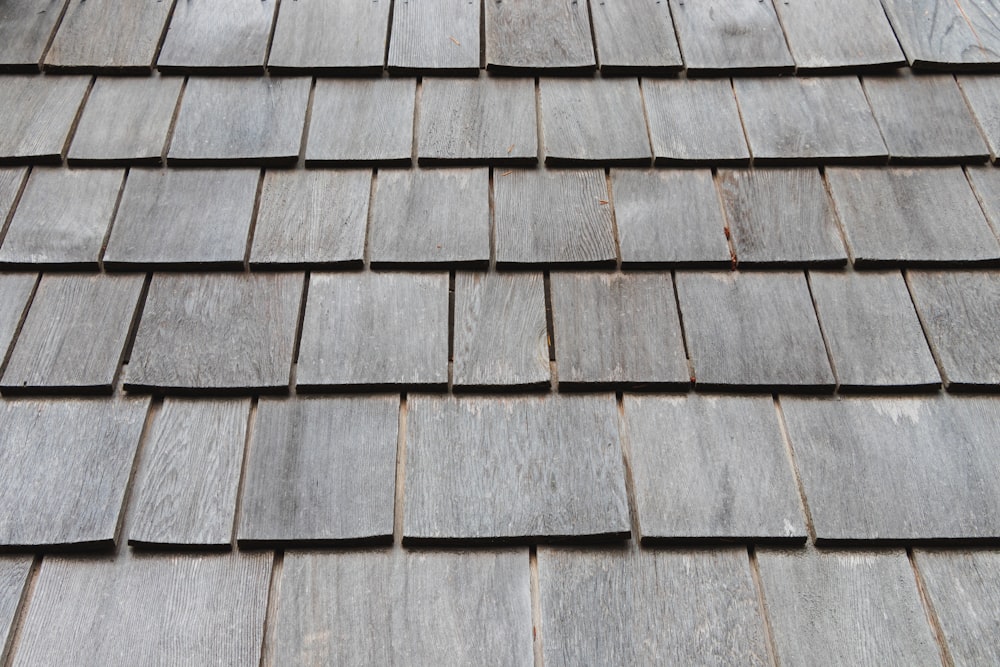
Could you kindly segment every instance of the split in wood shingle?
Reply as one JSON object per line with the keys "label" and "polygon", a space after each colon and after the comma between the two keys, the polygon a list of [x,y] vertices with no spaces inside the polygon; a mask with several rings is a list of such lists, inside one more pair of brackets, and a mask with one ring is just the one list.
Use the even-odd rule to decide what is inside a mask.
{"label": "split in wood shingle", "polygon": [[467,0],[436,0],[430,3],[405,1],[393,5],[391,35],[391,41],[388,51],[388,69],[394,72],[454,73],[464,71],[477,72],[480,65],[480,3]]}
{"label": "split in wood shingle", "polygon": [[963,9],[964,2],[944,0],[881,0],[909,63],[915,68],[938,69],[979,69],[1000,63],[999,51],[987,49],[967,20],[968,14]]}
{"label": "split in wood shingle", "polygon": [[2,556],[0,560],[0,641],[4,646],[11,647],[10,632],[14,626],[15,619],[32,566],[32,556]]}
{"label": "split in wood shingle", "polygon": [[176,3],[157,63],[159,70],[166,72],[219,71],[230,73],[257,73],[263,70],[277,1],[269,0],[188,0]]}
{"label": "split in wood shingle", "polygon": [[992,76],[988,75],[976,76],[961,76],[958,80],[962,91],[973,113],[979,129],[988,142],[991,159],[995,159],[1000,153],[1000,76]]}
{"label": "split in wood shingle", "polygon": [[17,274],[5,273],[0,276],[0,371],[3,371],[3,363],[7,358],[7,354],[18,327],[20,325],[37,280],[37,274]]}
{"label": "split in wood shingle", "polygon": [[557,0],[539,3],[528,0],[486,0],[485,5],[485,50],[487,69],[505,71],[545,70],[568,71],[593,69],[596,65],[592,35],[587,5],[576,0]]}
{"label": "split in wood shingle", "polygon": [[90,78],[82,76],[41,76],[18,75],[0,77],[0,116],[4,121],[0,126],[0,163],[24,162],[43,163],[59,163],[64,153],[70,131],[90,82]]}
{"label": "split in wood shingle", "polygon": [[683,65],[668,3],[660,0],[613,0],[590,3],[597,54],[602,73],[634,72],[663,73],[681,70]]}
{"label": "split in wood shingle", "polygon": [[[296,73],[377,72],[381,70],[385,59],[390,2],[346,0],[295,0],[280,7],[275,24],[273,40],[268,60],[268,67],[272,73]],[[331,28],[338,25],[344,29]]]}
{"label": "split in wood shingle", "polygon": [[[67,0],[7,0],[0,7],[0,71],[37,71],[45,49],[56,26],[60,19]],[[0,638],[6,636],[0,632]]]}

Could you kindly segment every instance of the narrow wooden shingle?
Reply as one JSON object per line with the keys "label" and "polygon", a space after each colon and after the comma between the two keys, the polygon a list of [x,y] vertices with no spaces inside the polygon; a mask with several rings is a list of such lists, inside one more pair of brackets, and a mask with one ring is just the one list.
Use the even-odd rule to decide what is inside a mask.
{"label": "narrow wooden shingle", "polygon": [[1000,172],[989,166],[978,166],[966,167],[965,172],[990,225],[996,235],[1000,230]]}
{"label": "narrow wooden shingle", "polygon": [[546,397],[489,398],[411,397],[408,404],[406,471],[403,529],[403,543],[444,543],[457,544],[627,539],[630,532],[624,468],[618,434],[618,410],[612,395],[571,396],[557,395]]}
{"label": "narrow wooden shingle", "polygon": [[987,75],[975,76],[968,75],[958,78],[960,87],[972,111],[979,129],[987,141],[991,158],[995,160],[1000,153],[1000,76],[991,76]]}
{"label": "narrow wooden shingle", "polygon": [[16,615],[31,569],[33,560],[31,556],[3,556],[0,560],[0,644],[10,647],[9,641],[10,633],[13,628]]}
{"label": "narrow wooden shingle", "polygon": [[540,3],[529,0],[486,0],[484,4],[485,12],[485,51],[487,68],[493,70],[563,70],[568,71],[594,69],[596,62],[587,5],[576,0],[556,0]]}
{"label": "narrow wooden shingle", "polygon": [[4,121],[0,126],[0,163],[24,162],[43,163],[57,163],[61,161],[67,142],[69,133],[90,82],[89,76],[44,76],[16,75],[0,77],[0,116]]}
{"label": "narrow wooden shingle", "polygon": [[438,0],[434,2],[404,1],[393,5],[391,35],[387,64],[390,71],[440,73],[468,71],[477,72],[480,64],[480,3],[467,0]]}
{"label": "narrow wooden shingle", "polygon": [[[360,2],[356,0],[295,0],[280,7],[275,24],[273,41],[268,60],[268,67],[272,73],[311,72],[322,73],[366,71],[380,71],[385,59],[390,2],[371,0]],[[349,29],[330,29],[332,26],[349,26]]]}
{"label": "narrow wooden shingle", "polygon": [[12,211],[13,204],[21,192],[28,173],[28,167],[16,167],[8,168],[0,167],[0,224],[5,224],[8,216]]}
{"label": "narrow wooden shingle", "polygon": [[52,44],[46,55],[45,66],[49,69],[145,72],[150,71],[174,3],[158,1],[129,2],[126,6],[114,0],[69,0],[66,11]]}
{"label": "narrow wooden shingle", "polygon": [[249,455],[239,518],[238,543],[242,546],[390,542],[392,536],[399,400],[394,397],[264,399],[259,403]]}
{"label": "narrow wooden shingle", "polygon": [[9,349],[18,326],[21,322],[36,282],[37,278],[36,274],[5,274],[0,275],[0,368],[6,359]]}
{"label": "narrow wooden shingle", "polygon": [[624,405],[642,544],[673,541],[713,540],[784,541],[803,542],[807,535],[790,459],[787,455],[774,405],[769,397],[709,397],[694,395],[678,397],[626,396]]}
{"label": "narrow wooden shingle", "polygon": [[157,63],[160,71],[181,72],[204,71],[223,71],[229,73],[253,73],[262,71],[277,3],[272,0],[187,0],[176,3]]}
{"label": "narrow wooden shingle", "polygon": [[0,400],[0,447],[4,453],[4,464],[0,469],[0,549],[30,549],[34,551],[73,548],[101,548],[113,545],[128,481],[149,404],[149,400]]}
{"label": "narrow wooden shingle", "polygon": [[[67,0],[7,0],[0,8],[0,71],[38,71],[44,51],[61,16]],[[4,637],[5,633],[0,633],[0,637]]]}
{"label": "narrow wooden shingle", "polygon": [[683,69],[683,64],[671,17],[668,3],[660,0],[604,0],[590,5],[598,59],[603,73],[632,72],[664,73]]}
{"label": "narrow wooden shingle", "polygon": [[249,399],[214,400],[192,400],[167,398],[154,419],[144,445],[129,511],[129,527],[128,540],[130,545],[228,547],[231,542],[250,403]]}
{"label": "narrow wooden shingle", "polygon": [[1000,56],[986,48],[969,23],[960,3],[953,0],[882,0],[883,6],[911,66],[923,69],[976,69],[988,64],[1000,62]]}

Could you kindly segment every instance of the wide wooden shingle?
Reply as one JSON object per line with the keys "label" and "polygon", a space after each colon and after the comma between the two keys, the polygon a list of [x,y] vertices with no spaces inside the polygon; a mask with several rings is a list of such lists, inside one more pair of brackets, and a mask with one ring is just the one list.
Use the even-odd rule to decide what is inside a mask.
{"label": "wide wooden shingle", "polygon": [[277,1],[269,0],[185,0],[176,4],[157,62],[160,71],[179,72],[204,71],[224,71],[228,73],[253,73],[263,71]]}
{"label": "wide wooden shingle", "polygon": [[911,66],[923,69],[976,69],[992,63],[1000,62],[998,52],[987,49],[969,23],[962,3],[951,0],[881,0],[888,17]]}
{"label": "wide wooden shingle", "polygon": [[33,71],[38,70],[44,51],[48,45],[52,33],[60,19],[66,0],[7,0],[0,8],[0,70],[14,71],[18,70]]}
{"label": "wide wooden shingle", "polygon": [[144,72],[150,71],[174,3],[157,1],[130,2],[124,5],[114,0],[68,0],[66,11],[45,60],[45,67],[54,69]]}
{"label": "wide wooden shingle", "polygon": [[587,5],[576,0],[556,0],[540,3],[529,0],[489,0],[484,3],[485,13],[485,51],[487,68],[493,70],[579,70],[594,69],[596,62]]}
{"label": "wide wooden shingle", "polygon": [[771,0],[669,0],[674,22],[687,71],[694,74],[751,73],[757,74],[791,72],[795,66],[788,50],[783,33]]}
{"label": "wide wooden shingle", "polygon": [[[380,71],[385,59],[390,2],[346,0],[295,0],[280,7],[275,24],[273,40],[268,60],[268,68],[273,73],[310,72],[323,73]],[[329,26],[351,26],[344,30],[331,30]]]}
{"label": "wide wooden shingle", "polygon": [[668,3],[657,0],[605,0],[590,5],[596,48],[601,71],[605,73],[630,72],[634,71],[654,73],[672,72],[684,68],[671,17]]}
{"label": "wide wooden shingle", "polygon": [[47,163],[59,163],[64,153],[69,134],[90,81],[89,77],[79,76],[43,76],[16,75],[0,77],[0,116],[4,121],[0,126],[0,164],[18,162]]}
{"label": "wide wooden shingle", "polygon": [[1,370],[17,328],[20,324],[30,298],[37,282],[36,274],[5,274],[0,275],[0,370]]}
{"label": "wide wooden shingle", "polygon": [[440,73],[467,71],[476,72],[480,67],[480,19],[481,3],[465,0],[437,0],[433,2],[406,1],[393,5],[391,35],[391,41],[388,51],[388,67],[390,71]]}

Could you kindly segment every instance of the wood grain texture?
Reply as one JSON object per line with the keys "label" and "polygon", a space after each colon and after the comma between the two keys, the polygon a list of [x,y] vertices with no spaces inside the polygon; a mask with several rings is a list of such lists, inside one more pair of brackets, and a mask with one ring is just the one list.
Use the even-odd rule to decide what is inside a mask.
{"label": "wood grain texture", "polygon": [[750,155],[732,86],[729,80],[667,79],[643,79],[642,85],[652,146],[656,164],[680,164],[709,163],[713,165],[744,165],[749,163]]}
{"label": "wood grain texture", "polygon": [[670,5],[678,38],[686,67],[689,74],[752,73],[756,74],[790,72],[795,64],[788,51],[778,18],[770,0],[671,0]]}
{"label": "wood grain texture", "polygon": [[924,613],[911,567],[903,551],[875,552],[822,552],[814,550],[786,551],[763,549],[758,551],[759,569],[777,657],[781,664],[837,665],[856,664],[913,665],[940,665],[938,649]]}
{"label": "wood grain texture", "polygon": [[669,274],[554,273],[550,278],[554,344],[561,388],[571,388],[576,385],[601,384],[636,386],[652,385],[686,387],[690,378],[674,296],[673,283]]}
{"label": "wood grain texture", "polygon": [[[354,0],[295,0],[280,7],[275,24],[273,40],[268,60],[268,68],[273,73],[311,72],[328,73],[347,71],[380,71],[385,59],[390,3],[377,0],[361,2]],[[350,26],[350,30],[329,30],[330,26]]]}
{"label": "wood grain texture", "polygon": [[123,170],[72,170],[36,168],[32,172],[0,248],[0,265],[65,265],[96,270],[103,242],[112,218],[124,177]]}
{"label": "wood grain texture", "polygon": [[312,274],[304,319],[298,360],[297,385],[300,389],[327,387],[425,385],[444,387],[448,380],[448,274],[367,273],[360,274]]}
{"label": "wood grain texture", "polygon": [[986,49],[970,25],[960,3],[947,0],[882,0],[883,6],[909,62],[914,68],[941,69],[975,69],[1000,60],[997,53]]}
{"label": "wood grain texture", "polygon": [[964,75],[958,78],[959,85],[972,112],[980,131],[985,138],[989,147],[991,159],[995,160],[1000,153],[1000,76],[983,75],[979,76]]}
{"label": "wood grain texture", "polygon": [[498,174],[494,180],[495,251],[497,264],[510,266],[551,263],[565,265],[588,264],[614,264],[617,255],[606,178],[600,170],[561,170],[555,171],[515,169]]}
{"label": "wood grain texture", "polygon": [[21,193],[28,173],[28,167],[22,167],[6,168],[0,167],[0,223],[6,224],[9,215],[15,202]]}
{"label": "wood grain texture", "polygon": [[12,353],[0,386],[4,393],[75,390],[110,393],[113,389],[124,354],[124,348],[136,314],[143,285],[143,276],[47,274],[41,280]]}
{"label": "wood grain texture", "polygon": [[719,188],[737,261],[747,265],[842,265],[846,263],[847,256],[832,203],[819,172],[813,169],[755,169],[751,170],[719,170],[718,175]]}
{"label": "wood grain texture", "polygon": [[373,163],[410,165],[412,150],[416,84],[414,79],[392,79],[354,80],[339,79],[335,80],[318,80],[315,87],[306,153],[306,166],[343,163],[368,164]]}
{"label": "wood grain texture", "polygon": [[212,2],[201,0],[186,0],[176,4],[157,62],[158,69],[162,72],[221,71],[229,73],[254,73],[263,71],[268,44],[277,3],[270,0],[216,0]]}
{"label": "wood grain texture", "polygon": [[13,663],[20,667],[62,664],[124,664],[149,667],[166,664],[259,665],[272,559],[271,553],[250,554],[142,555],[82,559],[52,558],[44,561]]}
{"label": "wood grain texture", "polygon": [[511,164],[532,164],[537,162],[538,148],[534,84],[530,78],[499,78],[480,76],[475,79],[425,79],[422,84],[418,136],[418,154],[420,164],[452,161],[470,163]]}
{"label": "wood grain texture", "polygon": [[238,543],[242,546],[390,542],[392,537],[399,401],[397,396],[349,398],[296,398],[284,400],[262,400],[259,405],[251,444],[238,528]]}
{"label": "wood grain texture", "polygon": [[618,435],[618,414],[612,395],[571,396],[556,395],[545,397],[490,398],[414,397],[409,398],[403,535],[404,544],[433,542],[458,544],[609,540],[629,538],[630,533],[624,469]]}
{"label": "wood grain texture", "polygon": [[983,162],[989,157],[989,149],[952,75],[934,75],[918,76],[907,73],[888,76],[864,77],[863,85],[889,151],[890,162]]}
{"label": "wood grain texture", "polygon": [[130,545],[228,547],[231,543],[250,404],[249,399],[217,400],[192,400],[167,398],[155,417],[143,448],[131,502],[128,539]]}
{"label": "wood grain texture", "polygon": [[655,664],[750,665],[761,667],[769,663],[763,624],[745,550],[732,548],[709,551],[658,551],[627,549],[575,549],[539,547],[538,558],[543,653],[546,666],[553,667],[586,664],[651,665]]}
{"label": "wood grain texture", "polygon": [[363,260],[371,184],[371,172],[367,170],[295,170],[291,171],[269,171],[265,173],[250,257],[250,267],[267,267],[279,265],[303,266],[360,265]]}
{"label": "wood grain texture", "polygon": [[5,556],[0,558],[0,646],[9,647],[10,635],[13,628],[17,611],[22,598],[24,589],[28,581],[33,559],[31,556]]}
{"label": "wood grain texture", "polygon": [[18,326],[21,322],[26,310],[27,305],[37,280],[36,274],[5,274],[0,275],[0,368],[7,359],[7,354]]}
{"label": "wood grain texture", "polygon": [[634,79],[598,78],[586,79],[542,78],[540,82],[540,113],[542,118],[543,146],[546,164],[566,164],[596,162],[607,164],[649,164],[651,154],[639,87]]}
{"label": "wood grain texture", "polygon": [[777,388],[792,390],[821,391],[833,388],[834,380],[804,275],[792,273],[702,273],[678,272],[675,278],[689,353],[698,385],[706,388],[741,387],[756,389]]}
{"label": "wood grain texture", "polygon": [[[956,0],[958,5],[973,31],[981,47],[991,54],[1000,54],[1000,6],[996,0]],[[993,63],[995,64],[1000,58],[994,56]]]}
{"label": "wood grain texture", "polygon": [[106,268],[149,270],[150,265],[163,265],[176,268],[239,268],[243,264],[260,175],[258,170],[154,170],[132,169],[128,176],[103,259]]}
{"label": "wood grain texture", "polygon": [[636,501],[642,543],[701,540],[806,541],[806,529],[798,492],[772,400],[768,397],[710,397],[693,395],[677,397],[626,396],[624,405]]}
{"label": "wood grain texture", "polygon": [[418,552],[396,550],[331,554],[290,551],[286,554],[281,583],[283,596],[277,607],[275,664],[322,665],[326,664],[431,665],[473,665],[492,664],[527,667],[533,664],[531,600],[528,557],[524,551]]}
{"label": "wood grain texture", "polygon": [[101,548],[113,545],[129,477],[149,403],[148,399],[67,399],[63,400],[7,400],[0,402],[0,441],[4,455],[4,465],[0,470],[0,549],[43,551],[71,548]]}
{"label": "wood grain texture", "polygon": [[995,400],[984,398],[952,398],[941,394],[925,398],[900,398],[821,400],[782,398],[782,405],[802,484],[816,532],[817,544],[859,542],[920,542],[945,540],[995,540],[1000,534],[1000,492],[995,483],[1000,467],[994,438],[1000,423],[1000,407]]}
{"label": "wood grain texture", "polygon": [[156,274],[151,282],[125,380],[126,389],[169,391],[222,390],[253,392],[272,390],[284,391],[289,383],[293,348],[303,289],[301,274],[222,274]]}
{"label": "wood grain texture", "polygon": [[873,170],[838,168],[826,169],[826,175],[854,265],[859,266],[926,264],[970,264],[996,261],[1000,256],[1000,248],[962,170],[957,167],[896,168]]}
{"label": "wood grain texture", "polygon": [[156,0],[141,0],[124,6],[114,0],[68,0],[66,12],[45,58],[45,68],[79,71],[147,72],[151,70],[173,3]]}
{"label": "wood grain texture", "polygon": [[932,357],[904,281],[899,273],[810,272],[811,290],[841,391],[906,388],[912,389],[941,387],[941,380]]}
{"label": "wood grain texture", "polygon": [[0,71],[38,71],[43,53],[68,1],[66,0],[7,0],[0,8]]}
{"label": "wood grain texture", "polygon": [[601,0],[590,5],[598,59],[602,73],[630,72],[661,73],[677,71],[683,68],[683,63],[675,34],[668,3],[656,0]]}
{"label": "wood grain texture", "polygon": [[470,0],[435,0],[431,2],[422,2],[418,0],[404,0],[398,4],[393,4],[391,35],[391,41],[388,52],[388,68],[390,72],[414,72],[441,73],[468,71],[477,73],[480,63],[480,19],[481,3]]}
{"label": "wood grain texture", "polygon": [[454,342],[454,386],[460,387],[502,386],[509,387],[548,386],[550,373],[545,307],[544,282],[540,274],[517,275],[498,273],[477,273],[461,272],[456,275],[455,290]]}
{"label": "wood grain texture", "polygon": [[965,173],[995,235],[1000,230],[1000,172],[995,171],[989,166],[976,166],[965,168]]}
{"label": "wood grain texture", "polygon": [[485,0],[484,6],[486,64],[489,70],[512,71],[544,69],[571,71],[593,69],[596,65],[590,22],[586,5],[575,0],[557,0],[541,3],[524,0]]}
{"label": "wood grain texture", "polygon": [[57,163],[61,161],[67,142],[69,133],[89,84],[89,77],[77,76],[44,77],[24,75],[0,77],[0,116],[5,120],[0,126],[0,163],[26,162],[39,163]]}

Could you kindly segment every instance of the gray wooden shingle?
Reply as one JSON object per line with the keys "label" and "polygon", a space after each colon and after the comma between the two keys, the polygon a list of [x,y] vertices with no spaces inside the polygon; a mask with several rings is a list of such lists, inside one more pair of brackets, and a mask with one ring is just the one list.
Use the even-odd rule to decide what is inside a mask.
{"label": "gray wooden shingle", "polygon": [[[1000,54],[1000,14],[996,0],[956,0],[965,18],[969,23],[981,47],[990,54]],[[994,66],[1000,58],[994,57]]]}
{"label": "gray wooden shingle", "polygon": [[4,121],[0,126],[0,163],[24,162],[43,163],[58,163],[62,159],[70,131],[90,82],[90,78],[82,76],[44,76],[17,75],[0,77],[0,116]]}
{"label": "gray wooden shingle", "polygon": [[174,3],[158,1],[132,2],[124,5],[114,0],[69,0],[65,14],[45,58],[45,69],[88,70],[141,73],[150,71]]}
{"label": "gray wooden shingle", "polygon": [[980,131],[986,139],[988,144],[991,157],[994,161],[1000,152],[1000,77],[996,76],[983,75],[981,76],[962,76],[958,80],[961,89],[972,111]]}
{"label": "gray wooden shingle", "polygon": [[32,566],[33,560],[31,556],[3,556],[0,560],[0,645],[7,647],[11,646],[9,637],[14,626],[15,619]]}
{"label": "gray wooden shingle", "polygon": [[47,274],[41,279],[0,385],[5,393],[73,390],[77,392],[111,392],[118,376],[118,371],[125,352],[124,348],[136,316],[144,281],[142,276]]}
{"label": "gray wooden shingle", "polygon": [[130,508],[128,540],[130,545],[228,547],[231,542],[250,406],[249,399],[218,400],[192,400],[167,398],[153,421],[142,452]]}
{"label": "gray wooden shingle", "polygon": [[964,11],[958,2],[947,0],[882,0],[883,6],[909,62],[914,68],[929,69],[975,69],[1000,60],[997,53],[986,49],[968,22]]}
{"label": "gray wooden shingle", "polygon": [[0,400],[0,447],[4,453],[4,464],[0,469],[0,548],[42,550],[73,548],[99,548],[113,546],[130,473],[149,404],[148,400],[69,399],[65,400]]}
{"label": "gray wooden shingle", "polygon": [[587,5],[576,0],[557,0],[539,3],[528,0],[485,0],[484,5],[485,12],[484,23],[486,65],[489,70],[511,71],[545,69],[570,71],[593,69],[596,65],[591,29]]}
{"label": "gray wooden shingle", "polygon": [[172,164],[248,164],[278,166],[293,166],[298,159],[312,80],[300,78],[189,78],[169,149],[168,158]]}
{"label": "gray wooden shingle", "polygon": [[187,0],[176,4],[157,62],[158,70],[165,72],[222,71],[229,73],[257,73],[263,70],[277,2],[266,0]]}
{"label": "gray wooden shingle", "polygon": [[770,397],[710,397],[694,395],[675,397],[625,396],[624,407],[642,544],[705,539],[803,542],[806,537],[805,522],[790,461],[785,448],[775,408]]}
{"label": "gray wooden shingle", "polygon": [[32,172],[0,248],[0,265],[60,265],[96,269],[99,255],[113,215],[125,173],[121,170],[72,170],[37,168]]}
{"label": "gray wooden shingle", "polygon": [[[380,71],[385,59],[389,14],[391,3],[377,0],[362,2],[355,0],[295,0],[280,7],[275,23],[273,39],[268,60],[268,68],[273,73],[311,72],[320,73]],[[331,30],[330,26],[351,26],[346,30]]]}
{"label": "gray wooden shingle", "polygon": [[834,380],[805,278],[801,273],[702,273],[678,272],[675,279],[690,358],[698,385],[707,388],[773,388],[816,391],[833,388]]}
{"label": "gray wooden shingle", "polygon": [[495,251],[497,264],[511,266],[549,263],[566,265],[587,264],[614,264],[617,253],[613,229],[607,184],[604,173],[599,170],[538,170],[514,169],[495,174],[494,183]]}
{"label": "gray wooden shingle", "polygon": [[243,547],[281,544],[325,544],[392,541],[399,399],[392,397],[264,399],[259,403],[247,465],[238,531],[238,543]]}
{"label": "gray wooden shingle", "polygon": [[278,605],[275,626],[275,664],[469,665],[492,664],[525,667],[533,665],[531,600],[528,557],[524,551],[414,552],[395,550],[328,554],[290,551],[286,555],[281,579],[282,597]]}
{"label": "gray wooden shingle", "polygon": [[638,386],[687,386],[690,378],[670,274],[554,273],[550,283],[554,342],[560,385],[567,388],[578,385],[599,384]]}
{"label": "gray wooden shingle", "polygon": [[1000,172],[996,171],[990,166],[965,167],[965,172],[990,225],[995,235],[1000,229]]}
{"label": "gray wooden shingle", "polygon": [[538,548],[538,573],[544,664],[550,667],[590,664],[617,665],[691,664],[706,665],[751,665],[757,667],[770,664],[759,606],[745,550],[732,548],[709,551],[658,551],[627,549],[582,550],[550,547]]}
{"label": "gray wooden shingle", "polygon": [[489,174],[486,168],[472,169],[443,169],[408,171],[384,171],[379,173],[373,198],[368,247],[372,266],[439,265],[487,265],[490,258]]}
{"label": "gray wooden shingle", "polygon": [[12,211],[13,204],[18,198],[21,193],[28,174],[28,167],[4,168],[0,167],[0,225],[6,225],[8,216]]}
{"label": "gray wooden shingle", "polygon": [[442,387],[448,381],[448,274],[365,273],[360,274],[312,274],[303,323],[297,373],[297,386],[301,389],[326,387],[424,385]]}
{"label": "gray wooden shingle", "polygon": [[902,542],[950,540],[996,540],[1000,535],[1000,491],[995,482],[1000,472],[1000,459],[997,455],[995,434],[1000,426],[1000,404],[990,398],[954,398],[940,395],[924,398],[841,399],[837,400],[782,398],[782,406],[803,489],[815,529],[817,543]]}
{"label": "gray wooden shingle", "polygon": [[677,71],[684,67],[670,14],[669,5],[661,0],[602,0],[590,5],[591,15],[598,59],[602,73],[611,73],[636,71],[658,73]]}
{"label": "gray wooden shingle", "polygon": [[1,371],[14,336],[25,312],[28,301],[31,296],[37,281],[37,274],[13,274],[5,273],[0,276],[0,371]]}
{"label": "gray wooden shingle", "polygon": [[430,74],[469,71],[476,72],[480,65],[480,19],[481,3],[468,0],[437,0],[433,3],[406,0],[393,5],[391,33],[391,40],[388,51],[388,69],[392,72],[425,72]]}
{"label": "gray wooden shingle", "polygon": [[408,403],[408,414],[403,541],[407,543],[448,543],[457,544],[628,539],[630,532],[624,469],[618,435],[618,409],[611,395],[571,396],[555,395],[546,397],[489,398],[411,397]]}
{"label": "gray wooden shingle", "polygon": [[411,161],[415,102],[415,80],[411,79],[333,80],[318,80],[315,87],[305,158],[307,166],[343,163],[363,164],[372,163],[409,165]]}
{"label": "gray wooden shingle", "polygon": [[[0,8],[0,71],[38,71],[43,54],[61,16],[68,0],[7,0]],[[5,633],[0,632],[0,637],[5,637]]]}

